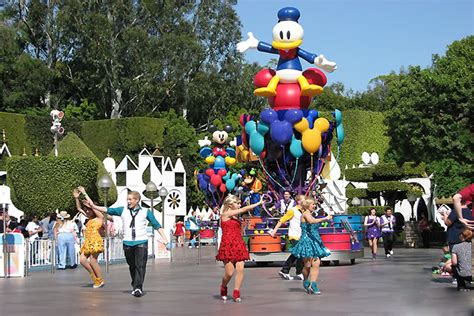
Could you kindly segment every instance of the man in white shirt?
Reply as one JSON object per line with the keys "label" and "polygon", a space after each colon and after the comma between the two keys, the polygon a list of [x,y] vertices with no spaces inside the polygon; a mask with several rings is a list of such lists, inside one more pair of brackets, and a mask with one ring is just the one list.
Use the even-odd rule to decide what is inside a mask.
{"label": "man in white shirt", "polygon": [[280,215],[282,215],[286,213],[289,210],[296,206],[296,204],[295,200],[291,197],[291,193],[289,191],[285,191],[283,195],[283,200],[280,200],[277,205],[277,209],[279,210]]}
{"label": "man in white shirt", "polygon": [[37,216],[32,216],[29,222],[25,228],[29,235],[29,239],[30,243],[32,243],[37,239],[39,238],[39,233],[44,231],[43,230],[41,226],[40,226],[38,221]]}
{"label": "man in white shirt", "polygon": [[392,210],[389,206],[385,211],[385,214],[381,216],[380,221],[381,219],[381,229],[384,247],[385,249],[385,254],[387,258],[390,258],[393,254],[394,233],[394,229],[396,222],[396,218],[392,214]]}

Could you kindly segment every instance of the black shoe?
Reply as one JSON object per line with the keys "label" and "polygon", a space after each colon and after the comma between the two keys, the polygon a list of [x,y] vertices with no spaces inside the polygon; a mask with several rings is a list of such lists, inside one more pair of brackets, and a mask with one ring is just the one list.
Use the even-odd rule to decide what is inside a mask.
{"label": "black shoe", "polygon": [[70,266],[70,269],[75,269],[79,266],[77,264],[73,264],[75,265]]}
{"label": "black shoe", "polygon": [[137,297],[141,297],[143,294],[142,290],[140,289],[135,289],[132,293],[133,296]]}

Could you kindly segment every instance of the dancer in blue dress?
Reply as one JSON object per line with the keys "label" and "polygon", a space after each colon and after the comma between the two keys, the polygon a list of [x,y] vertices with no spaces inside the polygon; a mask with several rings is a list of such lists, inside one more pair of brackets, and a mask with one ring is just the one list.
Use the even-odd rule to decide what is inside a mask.
{"label": "dancer in blue dress", "polygon": [[303,274],[305,279],[303,283],[308,294],[321,294],[316,283],[319,273],[320,259],[329,256],[330,252],[324,245],[319,234],[318,229],[321,222],[332,219],[331,215],[321,218],[316,219],[310,214],[314,210],[316,205],[314,199],[310,198],[306,198],[301,204],[302,208],[301,225],[301,237],[297,244],[293,247],[292,254],[296,257],[304,259],[304,265]]}

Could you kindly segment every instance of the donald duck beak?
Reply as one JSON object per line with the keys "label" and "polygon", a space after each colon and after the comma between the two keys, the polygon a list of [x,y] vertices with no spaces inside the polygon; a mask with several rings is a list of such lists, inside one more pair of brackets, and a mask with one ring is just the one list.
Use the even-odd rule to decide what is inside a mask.
{"label": "donald duck beak", "polygon": [[272,47],[276,49],[293,49],[299,47],[302,43],[302,39],[298,39],[298,40],[291,42],[272,41]]}

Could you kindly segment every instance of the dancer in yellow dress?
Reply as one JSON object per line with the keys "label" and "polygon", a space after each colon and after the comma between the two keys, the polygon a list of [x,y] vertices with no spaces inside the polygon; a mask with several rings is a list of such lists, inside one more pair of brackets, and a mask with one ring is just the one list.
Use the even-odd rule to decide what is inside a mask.
{"label": "dancer in yellow dress", "polygon": [[[76,202],[77,210],[88,218],[86,226],[84,242],[80,251],[80,263],[89,273],[93,282],[93,288],[99,288],[105,285],[102,275],[101,269],[98,263],[98,257],[104,250],[104,243],[100,232],[103,227],[103,222],[104,215],[100,212],[93,209],[87,206],[91,201],[83,187],[79,187],[72,192]],[[83,201],[84,206],[81,205],[80,196],[82,192],[85,198]]]}

